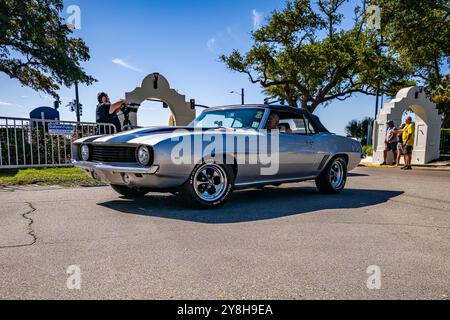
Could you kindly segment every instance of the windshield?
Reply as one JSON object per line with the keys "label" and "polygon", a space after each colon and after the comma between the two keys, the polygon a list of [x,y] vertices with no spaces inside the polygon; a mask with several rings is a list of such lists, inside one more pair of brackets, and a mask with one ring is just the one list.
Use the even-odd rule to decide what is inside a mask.
{"label": "windshield", "polygon": [[238,129],[238,128],[247,129],[258,129],[264,114],[264,109],[258,108],[248,108],[237,109],[231,109],[217,110],[205,111],[191,123],[190,126],[201,128],[213,128],[220,127]]}

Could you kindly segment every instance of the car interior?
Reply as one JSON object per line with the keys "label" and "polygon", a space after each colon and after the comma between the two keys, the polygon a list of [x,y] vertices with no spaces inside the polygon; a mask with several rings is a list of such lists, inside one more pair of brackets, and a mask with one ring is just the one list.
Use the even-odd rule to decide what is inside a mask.
{"label": "car interior", "polygon": [[280,133],[290,134],[307,135],[311,135],[316,133],[315,129],[308,119],[303,116],[299,114],[293,113],[279,112],[273,111],[270,113],[279,115],[280,120],[278,126]]}

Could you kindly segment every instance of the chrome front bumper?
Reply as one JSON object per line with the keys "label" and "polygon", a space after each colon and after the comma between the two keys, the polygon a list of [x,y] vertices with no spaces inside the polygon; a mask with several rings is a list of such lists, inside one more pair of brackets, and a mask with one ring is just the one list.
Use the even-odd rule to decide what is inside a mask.
{"label": "chrome front bumper", "polygon": [[95,170],[107,171],[113,173],[121,173],[142,174],[146,174],[153,175],[157,173],[159,169],[159,165],[153,165],[149,167],[143,167],[136,165],[125,166],[102,163],[97,163],[93,162],[72,160],[72,164],[77,167],[90,171]]}
{"label": "chrome front bumper", "polygon": [[89,176],[98,181],[113,185],[123,185],[133,187],[144,187],[156,189],[167,189],[177,187],[183,184],[186,180],[185,176],[161,174],[159,165],[153,165],[149,167],[144,167],[140,166],[136,163],[105,163],[74,160],[72,158],[72,164],[76,167],[82,168]]}

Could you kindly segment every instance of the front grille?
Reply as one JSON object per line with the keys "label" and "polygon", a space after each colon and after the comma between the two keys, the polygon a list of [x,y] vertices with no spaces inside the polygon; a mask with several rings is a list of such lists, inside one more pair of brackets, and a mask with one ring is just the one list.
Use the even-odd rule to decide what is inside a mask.
{"label": "front grille", "polygon": [[92,155],[92,160],[102,162],[137,162],[136,157],[136,147],[111,146],[103,146],[93,145],[91,149]]}

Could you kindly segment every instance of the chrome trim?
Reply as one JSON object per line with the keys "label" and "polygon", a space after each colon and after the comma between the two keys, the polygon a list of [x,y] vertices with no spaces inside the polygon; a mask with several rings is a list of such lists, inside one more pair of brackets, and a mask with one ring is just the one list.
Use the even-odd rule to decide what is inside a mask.
{"label": "chrome trim", "polygon": [[240,188],[244,188],[254,186],[263,185],[268,184],[266,185],[277,183],[275,184],[280,183],[280,184],[285,183],[289,183],[300,182],[314,179],[318,176],[309,176],[307,177],[295,178],[277,179],[260,181],[256,181],[240,183],[235,183],[235,187]]}
{"label": "chrome trim", "polygon": [[97,163],[85,161],[80,161],[72,160],[72,164],[77,167],[90,170],[96,169],[109,171],[113,173],[128,173],[147,174],[154,175],[159,169],[159,165],[153,165],[149,167],[119,166],[101,163]]}

